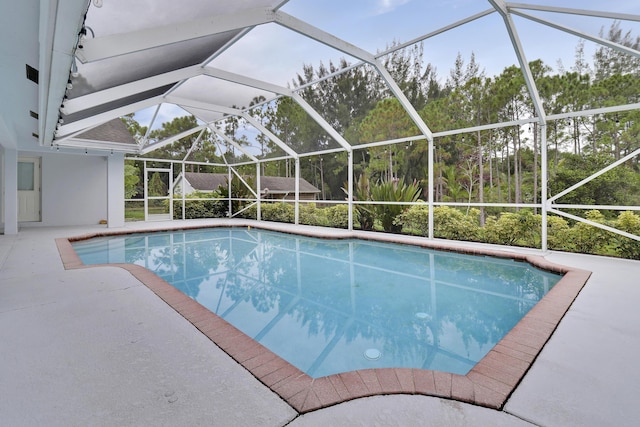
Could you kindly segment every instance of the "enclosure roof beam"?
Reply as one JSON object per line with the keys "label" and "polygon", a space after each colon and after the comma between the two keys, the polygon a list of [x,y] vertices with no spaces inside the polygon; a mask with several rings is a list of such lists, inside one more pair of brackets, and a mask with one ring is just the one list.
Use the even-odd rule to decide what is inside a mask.
{"label": "enclosure roof beam", "polygon": [[203,70],[203,74],[208,76],[254,88],[270,92],[277,94],[290,96],[291,90],[288,88],[245,76],[227,71],[206,66]]}
{"label": "enclosure roof beam", "polygon": [[372,64],[375,59],[374,55],[358,47],[322,30],[281,11],[275,13],[275,22],[289,29],[319,42],[327,46],[331,47],[351,56]]}
{"label": "enclosure roof beam", "polygon": [[297,93],[294,93],[290,96],[297,102],[307,113],[317,123],[341,146],[347,151],[351,151],[352,149],[351,145],[344,139],[342,135],[338,132],[310,105]]}
{"label": "enclosure roof beam", "polygon": [[201,131],[207,127],[207,124],[198,126],[165,139],[156,143],[150,144],[144,147],[140,152],[141,154],[145,154],[154,150],[165,146],[173,143],[177,141],[194,133]]}
{"label": "enclosure roof beam", "polygon": [[[299,33],[319,42],[370,64],[377,68],[379,72],[387,83],[393,93],[398,99],[418,127],[428,139],[432,139],[432,133],[413,107],[390,74],[378,60],[370,53],[311,25],[283,12],[279,11],[275,13],[276,15],[276,23]],[[327,124],[325,125],[332,129],[331,134],[346,150],[351,151],[350,145],[332,128]],[[321,119],[317,112],[312,113],[313,109],[308,110],[301,104],[300,104],[308,113]],[[317,122],[326,130],[329,131],[321,122]],[[298,102],[303,98],[297,97]],[[338,135],[337,139],[334,135]]]}
{"label": "enclosure roof beam", "polygon": [[524,50],[522,45],[510,12],[504,0],[488,0],[503,18],[505,25],[520,66],[522,72],[537,115],[543,124],[546,119],[543,105],[530,68],[524,53]]}
{"label": "enclosure roof beam", "polygon": [[403,43],[395,45],[386,50],[376,54],[375,57],[380,58],[394,52],[415,44],[433,37],[451,30],[496,12],[495,9],[491,8],[473,15],[467,18],[460,20],[431,32],[415,38]]}
{"label": "enclosure roof beam", "polygon": [[202,129],[198,136],[189,149],[183,159],[183,161],[186,161],[189,156],[200,141],[203,135],[204,135],[205,129]]}
{"label": "enclosure roof beam", "polygon": [[127,33],[117,34],[101,37],[84,39],[78,46],[76,55],[83,63],[90,62],[150,49],[162,46],[231,31],[235,31],[274,21],[274,12],[268,8],[258,8],[250,10],[241,10],[236,13],[223,15],[215,15],[187,22],[155,27]]}
{"label": "enclosure roof beam", "polygon": [[256,162],[260,161],[257,158],[246,150],[242,146],[232,139],[226,135],[215,126],[209,125],[209,129],[218,136],[224,140],[231,145],[232,145],[252,160],[252,161]]}
{"label": "enclosure roof beam", "polygon": [[158,104],[163,102],[163,96],[157,96],[148,99],[130,104],[89,117],[60,126],[56,132],[56,136],[55,140],[66,137],[70,134],[80,131],[86,130],[109,121],[126,115]]}
{"label": "enclosure roof beam", "polygon": [[522,17],[549,27],[571,34],[610,48],[625,54],[635,56],[636,58],[640,58],[640,51],[634,49],[611,41],[600,37],[590,35],[581,31],[570,28],[560,24],[555,23],[551,21],[537,17],[528,13],[512,10],[512,13]]}
{"label": "enclosure roof beam", "polygon": [[402,91],[389,72],[379,60],[375,60],[373,64],[394,95],[401,104],[412,120],[417,126],[428,141],[433,141],[433,134],[432,132],[422,119],[411,103]]}
{"label": "enclosure roof beam", "polygon": [[434,137],[441,137],[464,134],[469,133],[474,133],[479,131],[494,130],[509,127],[517,126],[517,127],[539,121],[535,118],[525,118],[527,119],[522,119],[505,122],[482,125],[446,131],[442,131],[434,133]]}
{"label": "enclosure roof beam", "polygon": [[[446,26],[439,29],[413,39],[407,42],[392,46],[388,49],[375,54],[373,58],[378,59],[397,51],[450,30],[488,15],[496,11],[492,8]],[[360,61],[335,71],[313,81],[296,87],[296,91],[298,92],[307,87],[309,87],[321,82],[342,74],[363,65],[366,61],[360,60]]]}
{"label": "enclosure roof beam", "polygon": [[95,92],[75,98],[65,100],[61,110],[64,114],[71,114],[126,97],[131,95],[140,93],[203,74],[203,68],[199,65],[188,67],[132,82]]}
{"label": "enclosure roof beam", "polygon": [[604,107],[593,109],[563,113],[550,115],[546,118],[549,120],[558,120],[567,118],[580,117],[598,114],[602,114],[618,112],[623,111],[640,110],[640,103],[635,103],[631,104],[628,104],[608,107]]}
{"label": "enclosure roof beam", "polygon": [[120,143],[108,141],[100,141],[77,138],[70,138],[60,142],[56,142],[52,145],[62,147],[69,147],[103,151],[108,151],[112,150],[127,153],[138,153],[138,146],[136,145]]}
{"label": "enclosure roof beam", "polygon": [[508,2],[506,6],[515,13],[514,9],[520,9],[541,11],[548,12],[596,17],[613,19],[618,20],[624,20],[640,22],[640,16],[637,15],[611,12],[587,10],[583,9],[569,8],[541,5]]}
{"label": "enclosure roof beam", "polygon": [[273,142],[277,145],[293,158],[299,158],[298,153],[293,150],[257,120],[245,112],[240,115],[257,129],[269,138]]}
{"label": "enclosure roof beam", "polygon": [[240,115],[242,111],[238,109],[219,105],[201,101],[169,95],[164,97],[165,101],[179,106],[189,107],[209,111],[213,111],[236,116]]}
{"label": "enclosure roof beam", "polygon": [[170,96],[166,97],[167,101],[178,105],[201,109],[210,111],[214,111],[236,116],[242,117],[250,123],[257,129],[264,134],[292,157],[297,158],[298,154],[283,142],[256,120],[248,114],[238,109],[197,101]]}

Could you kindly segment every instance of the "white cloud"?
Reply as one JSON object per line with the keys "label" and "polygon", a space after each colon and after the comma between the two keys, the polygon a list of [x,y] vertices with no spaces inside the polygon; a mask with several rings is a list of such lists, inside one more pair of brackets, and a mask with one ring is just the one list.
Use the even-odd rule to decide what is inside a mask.
{"label": "white cloud", "polygon": [[412,0],[379,0],[375,12],[376,15],[380,15],[391,12],[398,7],[408,3]]}

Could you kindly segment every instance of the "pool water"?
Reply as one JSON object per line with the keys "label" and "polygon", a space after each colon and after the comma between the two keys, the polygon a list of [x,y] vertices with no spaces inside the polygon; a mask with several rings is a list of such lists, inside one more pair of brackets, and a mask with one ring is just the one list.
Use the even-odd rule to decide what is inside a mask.
{"label": "pool water", "polygon": [[560,280],[560,275],[543,271],[525,263],[507,259],[459,254],[409,246],[353,239],[330,240],[248,228],[214,228],[196,230],[104,237],[72,243],[84,264],[129,263],[144,266],[313,378],[366,368],[410,367],[444,371],[464,375]]}

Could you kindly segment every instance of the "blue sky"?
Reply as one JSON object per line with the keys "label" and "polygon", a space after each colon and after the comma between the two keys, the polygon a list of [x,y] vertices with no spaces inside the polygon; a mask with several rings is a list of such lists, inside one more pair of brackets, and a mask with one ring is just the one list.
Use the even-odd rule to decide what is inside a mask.
{"label": "blue sky", "polygon": [[[382,50],[393,41],[405,42],[490,8],[488,1],[468,0],[427,1],[421,0],[322,0],[292,0],[281,9],[372,53]],[[229,51],[216,66],[240,70],[233,57],[241,50],[249,54],[243,58],[250,64],[257,64],[255,73],[264,76],[272,72],[281,85],[291,80],[302,67],[302,63],[316,64],[321,60],[326,64],[331,59],[335,60],[346,55],[305,40],[273,25],[255,29],[254,34]],[[506,67],[517,63],[501,17],[495,13],[425,42],[425,60],[436,66],[441,77],[446,77],[459,51],[467,61],[473,51],[477,60],[490,75],[499,73]],[[561,58],[567,68],[571,65],[578,38],[515,16],[514,17],[528,60],[541,58],[554,69]],[[606,3],[606,10],[640,14],[640,2],[625,0],[611,0],[605,3],[591,0],[555,0],[551,2],[554,6],[600,10]],[[596,35],[602,26],[608,27],[612,21],[572,15],[531,12],[567,26]],[[265,47],[269,39],[278,40],[285,48],[278,52]],[[622,27],[632,29],[635,35],[640,35],[640,24],[625,22]],[[251,67],[244,66],[243,72],[252,72]]]}

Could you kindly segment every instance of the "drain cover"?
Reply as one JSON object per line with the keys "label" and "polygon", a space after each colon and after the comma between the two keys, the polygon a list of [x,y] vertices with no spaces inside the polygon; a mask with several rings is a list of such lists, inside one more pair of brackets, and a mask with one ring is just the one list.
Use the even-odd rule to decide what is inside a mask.
{"label": "drain cover", "polygon": [[381,353],[379,350],[375,349],[371,348],[373,349],[367,349],[364,353],[365,358],[369,360],[376,360],[380,358],[381,357]]}

